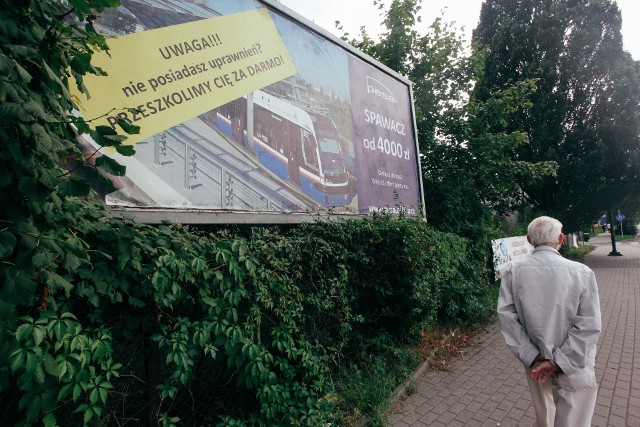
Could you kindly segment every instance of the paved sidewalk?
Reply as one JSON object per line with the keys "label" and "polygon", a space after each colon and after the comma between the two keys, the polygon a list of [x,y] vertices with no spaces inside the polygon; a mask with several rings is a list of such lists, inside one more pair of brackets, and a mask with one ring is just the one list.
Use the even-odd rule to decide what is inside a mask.
{"label": "paved sidewalk", "polygon": [[[521,363],[515,359],[504,342],[496,323],[488,327],[481,336],[482,344],[454,362],[454,372],[429,372],[418,379],[417,389],[388,416],[388,424],[392,427],[421,426],[518,426],[527,427],[536,425],[532,402]],[[597,427],[640,426],[640,328],[636,326],[640,320],[640,240],[616,242],[617,250],[622,256],[607,256],[611,250],[610,235],[606,233],[592,238],[589,243],[598,248],[585,257],[585,263],[593,269],[597,277],[600,295],[603,326],[596,363],[596,376],[600,387],[592,425]]]}

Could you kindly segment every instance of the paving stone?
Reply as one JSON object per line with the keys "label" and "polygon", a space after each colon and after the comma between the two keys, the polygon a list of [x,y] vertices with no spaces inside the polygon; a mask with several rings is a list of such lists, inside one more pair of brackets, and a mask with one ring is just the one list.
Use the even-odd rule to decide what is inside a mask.
{"label": "paving stone", "polygon": [[[476,338],[483,342],[453,362],[453,372],[427,372],[417,380],[416,392],[405,400],[387,419],[389,427],[458,426],[504,426],[535,427],[535,414],[521,362],[514,358],[504,341],[495,322]],[[589,243],[598,248],[585,257],[585,263],[593,269],[597,278],[601,302],[602,328],[596,361],[596,377],[599,383],[597,403],[592,422],[592,427],[640,427],[640,335],[640,319],[636,319],[640,309],[640,245],[628,241],[618,242],[617,248],[623,257],[608,257],[611,248],[608,234],[593,237]]]}

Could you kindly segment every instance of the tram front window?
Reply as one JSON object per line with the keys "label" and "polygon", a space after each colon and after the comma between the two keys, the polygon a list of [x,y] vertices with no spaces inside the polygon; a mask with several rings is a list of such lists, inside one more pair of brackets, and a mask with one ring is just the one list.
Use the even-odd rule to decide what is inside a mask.
{"label": "tram front window", "polygon": [[340,139],[340,135],[331,120],[324,116],[316,116],[315,124],[317,136],[319,140],[332,141],[337,144]]}
{"label": "tram front window", "polygon": [[319,143],[320,159],[325,177],[328,181],[336,183],[344,181],[346,178],[346,174],[344,164],[340,147],[337,141],[333,139],[320,139]]}

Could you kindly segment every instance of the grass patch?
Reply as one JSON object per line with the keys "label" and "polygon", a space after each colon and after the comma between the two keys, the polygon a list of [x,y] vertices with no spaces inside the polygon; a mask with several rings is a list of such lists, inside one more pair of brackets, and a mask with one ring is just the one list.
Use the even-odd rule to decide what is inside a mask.
{"label": "grass patch", "polygon": [[630,234],[626,234],[623,236],[619,235],[621,234],[616,234],[616,238],[615,236],[616,241],[621,241],[634,240],[636,239],[636,235]]}
{"label": "grass patch", "polygon": [[415,393],[415,392],[417,388],[417,383],[415,379],[413,378],[411,378],[408,382],[405,392],[407,396],[410,396]]}
{"label": "grass patch", "polygon": [[[397,386],[408,378],[413,371],[423,362],[428,361],[432,371],[453,372],[453,361],[480,343],[479,334],[486,325],[474,325],[461,328],[439,327],[422,333],[419,342],[413,346],[388,348],[384,355],[361,356],[358,364],[353,364],[347,369],[343,369],[335,384],[335,391],[338,398],[340,410],[343,415],[341,424],[347,427],[362,425],[363,418],[366,418],[365,426],[387,426],[386,418],[393,405],[392,396]],[[405,390],[406,397],[416,392],[418,379],[410,379]]]}
{"label": "grass patch", "polygon": [[367,426],[386,426],[386,414],[391,404],[391,397],[397,385],[405,379],[419,362],[415,353],[410,349],[401,349],[397,348],[392,352],[395,356],[389,354],[385,357],[374,355],[364,357],[361,363],[353,364],[342,372],[336,384],[336,393],[340,398],[341,408],[347,415],[343,421],[346,426],[355,426],[363,416],[368,419]]}
{"label": "grass patch", "polygon": [[583,245],[581,246],[568,248],[562,247],[560,253],[566,258],[574,261],[583,262],[584,256],[597,248],[593,245]]}

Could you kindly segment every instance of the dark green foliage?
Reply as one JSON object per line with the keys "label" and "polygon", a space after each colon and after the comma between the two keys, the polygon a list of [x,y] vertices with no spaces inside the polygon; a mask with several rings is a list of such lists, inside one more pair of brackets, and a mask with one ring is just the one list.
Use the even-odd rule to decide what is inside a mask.
{"label": "dark green foliage", "polygon": [[417,360],[406,360],[386,354],[384,356],[374,355],[367,355],[361,358],[361,362],[350,366],[341,373],[336,391],[342,405],[346,408],[357,408],[356,415],[369,417],[369,426],[386,426],[386,415],[391,401],[390,397],[397,384],[403,381],[410,373],[412,369],[418,362]]}
{"label": "dark green foliage", "polygon": [[[169,226],[147,227],[112,218],[96,204],[68,199],[60,207],[55,224],[58,228],[47,236],[33,235],[34,240],[22,238],[4,260],[2,271],[6,279],[2,297],[6,304],[12,304],[14,312],[4,310],[5,330],[17,331],[10,337],[3,337],[4,366],[2,396],[21,395],[20,401],[6,406],[5,419],[35,421],[46,416],[51,421],[68,417],[70,423],[88,422],[95,418],[117,418],[116,408],[107,404],[114,387],[113,379],[118,377],[126,362],[113,352],[112,340],[147,336],[157,343],[164,379],[157,385],[162,402],[156,409],[160,418],[178,392],[196,379],[197,367],[209,360],[219,364],[224,373],[220,379],[243,397],[240,402],[224,402],[232,408],[215,413],[214,422],[226,414],[237,412],[240,420],[261,419],[260,424],[271,425],[275,423],[315,425],[330,416],[329,406],[322,398],[329,386],[327,379],[329,351],[308,338],[305,323],[312,323],[305,313],[305,306],[316,307],[316,314],[334,309],[331,299],[318,306],[325,293],[342,296],[334,287],[345,287],[340,276],[312,284],[322,291],[313,292],[297,285],[296,279],[309,283],[310,279],[304,272],[298,273],[299,258],[282,256],[302,243],[278,235],[251,240],[221,236],[199,237]],[[32,269],[20,261],[26,252]],[[81,413],[80,421],[69,413]],[[19,281],[24,274],[31,279]],[[313,268],[324,267],[320,261]]]}
{"label": "dark green foliage", "polygon": [[506,129],[525,131],[531,143],[513,150],[514,158],[530,162],[553,161],[559,163],[557,177],[537,182],[522,182],[527,198],[537,210],[560,219],[568,232],[584,228],[603,211],[624,207],[629,198],[640,193],[640,109],[637,100],[640,95],[640,66],[622,48],[620,13],[614,1],[489,0],[483,6],[479,25],[474,34],[475,49],[484,55],[484,72],[478,80],[474,95],[476,100],[487,100],[497,90],[533,79],[537,82],[538,89],[531,97],[532,106],[529,110],[516,112],[505,120]]}
{"label": "dark green foliage", "polygon": [[[638,233],[638,229],[637,227],[639,222],[638,215],[631,215],[625,216],[625,220],[621,223],[614,219],[612,227],[615,224],[615,232],[618,237],[624,236],[626,238],[634,238]],[[620,229],[622,224],[622,230]]]}
{"label": "dark green foliage", "polygon": [[533,184],[555,177],[556,165],[553,161],[542,161],[518,158],[515,153],[530,144],[527,134],[518,128],[506,126],[515,114],[527,114],[532,106],[531,97],[536,91],[536,83],[533,79],[502,86],[482,99],[469,99],[469,94],[473,89],[475,82],[483,76],[483,57],[481,51],[470,56],[465,52],[464,43],[451,24],[446,24],[437,18],[422,35],[417,30],[420,0],[393,0],[383,14],[386,31],[382,35],[379,42],[375,42],[365,33],[351,43],[411,80],[413,85],[427,218],[436,229],[471,238],[478,234],[478,227],[488,225],[481,235],[493,233],[493,214],[509,214],[521,208],[525,203],[524,183]]}
{"label": "dark green foliage", "polygon": [[[89,183],[60,165],[88,168],[92,171],[121,176],[126,170],[104,154],[97,157],[94,167],[84,163],[75,133],[87,134],[101,146],[113,147],[119,154],[133,155],[133,148],[123,144],[125,138],[107,127],[91,128],[91,121],[70,116],[74,106],[68,90],[71,75],[82,89],[82,75],[101,72],[90,65],[92,52],[106,48],[105,41],[90,25],[94,14],[116,4],[111,0],[34,1],[0,3],[0,163],[0,364],[0,395],[4,425],[118,425],[135,418],[144,424],[227,425],[321,425],[338,419],[332,377],[337,373],[366,362],[374,352],[396,361],[395,345],[415,339],[420,330],[440,320],[455,323],[478,320],[494,305],[487,298],[487,245],[433,230],[424,222],[379,216],[370,220],[310,224],[297,228],[196,229],[167,224],[154,227],[111,216],[107,207],[95,201]],[[122,130],[133,133],[138,129],[124,125]]]}
{"label": "dark green foliage", "polygon": [[438,321],[454,323],[476,321],[485,314],[469,303],[482,294],[488,274],[484,267],[486,253],[475,258],[469,241],[450,234],[435,231],[424,223],[410,220],[399,220],[387,217],[377,217],[368,221],[347,221],[341,224],[324,223],[320,225],[308,225],[299,230],[331,243],[339,250],[349,271],[347,291],[354,315],[363,321],[355,327],[355,335],[366,341],[377,334],[385,334],[396,339],[412,339],[422,330]]}
{"label": "dark green foliage", "polygon": [[[222,407],[210,420],[241,421],[264,425],[291,424],[315,425],[332,418],[333,408],[327,396],[331,390],[330,373],[361,362],[358,353],[383,352],[395,343],[409,342],[438,318],[454,322],[476,320],[488,308],[477,305],[488,288],[481,274],[466,277],[464,265],[473,265],[465,240],[431,230],[424,222],[380,217],[368,221],[310,224],[283,234],[274,229],[254,229],[250,240],[225,233],[199,236],[171,226],[150,227],[112,218],[96,204],[67,199],[56,217],[58,229],[31,259],[36,279],[28,293],[23,288],[22,297],[3,296],[28,316],[12,319],[9,328],[17,333],[3,344],[12,370],[4,372],[2,394],[24,394],[20,402],[7,406],[8,414],[19,408],[17,419],[75,419],[68,412],[79,412],[86,422],[94,418],[117,418],[116,409],[108,403],[125,361],[114,352],[112,341],[148,336],[159,345],[156,355],[165,374],[157,386],[161,400],[157,410],[158,417],[170,417],[171,402],[196,379],[207,363],[230,389],[216,397]],[[23,238],[5,260],[17,260],[33,243]],[[18,272],[3,266],[4,274],[18,276],[28,270],[23,264]]]}
{"label": "dark green foliage", "polygon": [[[79,14],[73,14],[68,5],[46,1],[1,2],[0,7],[0,67],[3,76],[0,80],[0,161],[2,168],[0,175],[0,280],[3,286],[0,295],[0,387],[5,402],[2,422],[30,423],[41,419],[47,426],[57,423],[53,412],[61,401],[74,401],[81,421],[101,417],[101,408],[112,388],[111,379],[116,376],[120,365],[113,360],[110,344],[112,333],[103,325],[88,321],[88,307],[84,301],[77,306],[71,301],[83,284],[79,272],[87,274],[105,253],[90,254],[88,243],[80,237],[89,221],[97,223],[102,214],[95,206],[91,217],[74,216],[77,203],[64,198],[68,195],[88,195],[89,186],[71,177],[59,165],[69,157],[80,155],[70,122],[75,122],[79,131],[89,130],[85,122],[67,117],[73,106],[68,90],[68,76],[96,72],[89,64],[91,52],[105,45],[89,23],[81,22],[86,14],[100,11],[115,2],[98,0],[89,3],[82,1],[71,2]],[[122,298],[121,282],[113,281],[102,293],[114,299]],[[64,20],[72,16],[78,17],[74,24]]]}

